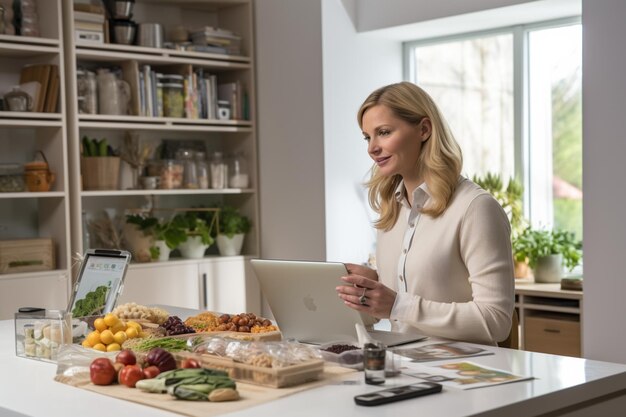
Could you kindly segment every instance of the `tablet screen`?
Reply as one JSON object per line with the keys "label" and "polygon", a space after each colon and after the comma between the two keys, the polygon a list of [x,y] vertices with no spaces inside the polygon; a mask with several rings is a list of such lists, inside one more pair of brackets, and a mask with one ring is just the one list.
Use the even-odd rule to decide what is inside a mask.
{"label": "tablet screen", "polygon": [[78,281],[76,291],[74,295],[71,310],[74,317],[81,317],[99,315],[112,311],[116,300],[118,291],[124,276],[127,262],[127,257],[123,256],[114,256],[94,254],[87,254]]}

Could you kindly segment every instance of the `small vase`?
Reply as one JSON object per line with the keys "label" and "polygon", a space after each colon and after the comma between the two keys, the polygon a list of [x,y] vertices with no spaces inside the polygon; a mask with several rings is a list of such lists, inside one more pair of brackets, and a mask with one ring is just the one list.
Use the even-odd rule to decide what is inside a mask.
{"label": "small vase", "polygon": [[159,249],[159,255],[157,259],[159,261],[165,261],[169,260],[171,250],[167,245],[165,241],[161,240],[156,240],[154,246]]}
{"label": "small vase", "polygon": [[528,278],[529,276],[529,267],[527,262],[525,261],[522,262],[518,261],[514,261],[514,277],[517,278]]}
{"label": "small vase", "polygon": [[153,236],[149,234],[147,235],[136,226],[137,225],[126,223],[124,226],[124,238],[133,256],[133,260],[139,262],[150,262],[152,259],[150,249],[154,244]]}
{"label": "small vase", "polygon": [[218,235],[216,240],[218,248],[220,255],[225,256],[236,256],[240,254],[242,247],[245,234],[236,234],[231,238],[225,235]]}
{"label": "small vase", "polygon": [[534,270],[535,282],[542,283],[559,283],[562,277],[563,263],[563,259],[562,254],[555,254],[542,257],[537,260],[537,264]]}
{"label": "small vase", "polygon": [[199,259],[204,257],[204,254],[209,245],[203,244],[200,236],[188,236],[186,241],[177,246],[181,253],[182,257],[190,259]]}

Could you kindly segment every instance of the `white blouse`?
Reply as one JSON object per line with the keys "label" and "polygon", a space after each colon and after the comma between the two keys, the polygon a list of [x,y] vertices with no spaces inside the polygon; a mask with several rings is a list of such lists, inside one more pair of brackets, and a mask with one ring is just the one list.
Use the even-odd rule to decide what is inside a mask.
{"label": "white blouse", "polygon": [[412,208],[404,197],[404,183],[400,184],[396,191],[396,197],[401,207],[398,220],[390,231],[378,231],[376,264],[380,281],[398,293],[390,317],[393,331],[412,332],[471,342],[494,344],[507,338],[510,331],[512,313],[514,306],[514,271],[510,239],[510,225],[504,210],[492,195],[469,180],[461,177],[454,194],[443,214],[436,218],[421,214],[420,210],[427,202],[429,197],[427,185],[423,184],[412,193]]}

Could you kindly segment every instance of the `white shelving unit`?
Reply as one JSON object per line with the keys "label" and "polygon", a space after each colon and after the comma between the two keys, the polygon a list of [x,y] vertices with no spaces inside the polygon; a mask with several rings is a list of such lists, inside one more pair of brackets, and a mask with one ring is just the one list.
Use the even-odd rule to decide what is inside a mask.
{"label": "white shelving unit", "polygon": [[[63,0],[64,41],[67,88],[67,112],[71,201],[71,231],[72,251],[83,252],[86,247],[83,237],[83,212],[90,216],[105,208],[119,211],[141,207],[148,202],[157,208],[181,208],[222,203],[237,207],[252,220],[253,230],[246,236],[242,256],[221,258],[214,247],[215,255],[198,260],[173,259],[167,262],[135,263],[129,268],[124,293],[120,301],[133,301],[146,304],[166,304],[197,308],[220,307],[220,311],[237,312],[248,311],[260,314],[260,292],[247,264],[249,258],[259,254],[258,220],[257,159],[255,119],[255,90],[253,38],[253,0],[137,0],[132,19],[138,23],[159,22],[167,29],[180,23],[188,28],[207,26],[222,27],[242,36],[242,56],[224,55],[122,45],[76,42],[74,36],[73,0]],[[90,68],[121,66],[131,61],[157,68],[175,65],[191,65],[217,75],[218,83],[238,80],[244,85],[249,97],[250,120],[204,120],[180,118],[78,114],[76,69],[78,65]],[[115,146],[120,144],[125,134],[131,130],[145,140],[157,142],[161,140],[202,140],[210,157],[212,151],[234,152],[243,151],[246,156],[251,182],[250,189],[198,189],[154,190],[130,189],[130,171],[127,166],[122,168],[121,189],[99,191],[81,190],[80,139],[84,136],[105,138]],[[230,304],[214,304],[214,293],[224,290],[225,286],[232,289],[229,293]]]}
{"label": "white shelving unit", "polygon": [[45,113],[0,111],[0,163],[23,163],[33,161],[37,150],[43,150],[57,179],[49,192],[16,192],[0,193],[0,240],[7,240],[27,238],[52,238],[56,254],[56,270],[47,271],[0,274],[0,319],[11,318],[18,308],[24,306],[38,306],[48,308],[65,308],[68,300],[71,267],[70,234],[67,137],[65,105],[65,75],[62,25],[61,0],[37,0],[41,37],[27,37],[7,35],[0,35],[0,95],[4,95],[11,87],[19,84],[20,72],[23,67],[30,64],[55,64],[59,66],[59,98],[56,113]]}

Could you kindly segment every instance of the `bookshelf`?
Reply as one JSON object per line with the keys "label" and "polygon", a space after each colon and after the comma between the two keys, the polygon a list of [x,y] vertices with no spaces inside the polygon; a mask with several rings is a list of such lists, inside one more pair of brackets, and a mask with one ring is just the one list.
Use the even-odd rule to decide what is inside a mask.
{"label": "bookshelf", "polygon": [[[123,298],[145,304],[166,304],[200,308],[211,307],[234,312],[241,309],[260,314],[260,292],[247,264],[249,259],[259,255],[257,167],[257,145],[255,121],[255,102],[253,32],[253,0],[198,0],[188,1],[166,0],[136,0],[132,19],[138,23],[159,23],[164,27],[166,36],[176,25],[190,28],[208,26],[224,28],[241,36],[241,53],[237,55],[82,41],[74,37],[74,0],[63,0],[65,68],[67,106],[69,188],[71,195],[71,246],[73,252],[82,252],[89,246],[85,239],[85,220],[91,219],[104,209],[119,214],[129,209],[151,206],[159,209],[192,207],[225,204],[236,207],[252,220],[253,230],[246,235],[242,256],[228,257],[219,256],[214,245],[203,259],[195,260],[175,258],[165,262],[135,263],[128,270]],[[245,154],[251,179],[249,187],[242,189],[163,189],[149,190],[133,188],[132,170],[122,161],[119,189],[101,190],[83,190],[81,183],[81,154],[80,143],[83,136],[106,139],[115,148],[119,148],[129,132],[138,136],[142,142],[157,145],[166,139],[170,144],[185,141],[201,143],[208,157],[215,151],[230,153],[241,152]],[[222,120],[200,113],[197,118],[147,116],[145,100],[148,86],[139,82],[139,74],[148,66],[157,73],[181,75],[187,80],[198,80],[204,74],[214,75],[218,83],[238,83],[247,94],[247,118]],[[77,67],[96,72],[100,67],[119,72],[120,78],[128,83],[131,94],[128,114],[118,115],[79,113]],[[232,288],[230,301],[217,302],[214,297],[217,286]],[[144,284],[152,280],[159,283],[154,291],[147,291]],[[153,84],[150,93],[156,93]]]}
{"label": "bookshelf", "polygon": [[13,163],[22,164],[34,160],[37,150],[43,151],[56,178],[52,188],[46,192],[0,192],[0,240],[49,238],[53,241],[56,267],[52,270],[14,273],[0,273],[0,319],[10,318],[19,307],[30,305],[48,308],[64,308],[67,304],[70,281],[71,260],[69,207],[70,201],[67,143],[67,115],[65,111],[65,76],[62,25],[61,0],[36,0],[39,15],[47,17],[39,19],[40,37],[0,34],[0,95],[4,95],[14,86],[19,85],[25,68],[34,65],[49,66],[54,65],[58,70],[58,98],[50,100],[47,111],[23,112],[0,110],[0,164]]}

